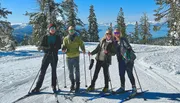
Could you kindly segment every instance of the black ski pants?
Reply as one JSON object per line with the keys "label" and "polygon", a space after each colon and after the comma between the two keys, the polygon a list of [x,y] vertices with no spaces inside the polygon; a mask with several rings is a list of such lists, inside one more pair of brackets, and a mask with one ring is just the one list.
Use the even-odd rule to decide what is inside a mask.
{"label": "black ski pants", "polygon": [[121,59],[119,62],[119,72],[121,84],[121,87],[125,87],[125,71],[127,71],[128,76],[133,87],[134,85],[135,87],[135,80],[133,74],[133,69],[134,63],[130,62],[129,62],[126,64],[124,60]]}
{"label": "black ski pants", "polygon": [[44,78],[45,74],[49,64],[51,65],[52,71],[52,84],[50,84],[54,87],[56,87],[56,83],[57,77],[56,71],[57,65],[58,57],[57,53],[46,53],[43,58],[41,67],[40,70],[41,70],[36,86],[36,88],[41,88]]}
{"label": "black ski pants", "polygon": [[109,75],[108,71],[109,73],[108,68],[109,68],[109,64],[103,61],[101,61],[97,60],[96,66],[94,74],[93,79],[91,82],[91,86],[95,86],[95,83],[98,77],[99,72],[101,68],[102,67],[103,67],[104,79],[105,83],[105,87],[109,88],[108,87]]}

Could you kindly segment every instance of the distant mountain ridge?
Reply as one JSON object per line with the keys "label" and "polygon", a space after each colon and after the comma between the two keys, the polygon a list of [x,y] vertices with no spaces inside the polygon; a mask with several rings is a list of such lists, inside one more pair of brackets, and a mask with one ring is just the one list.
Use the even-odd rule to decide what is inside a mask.
{"label": "distant mountain ridge", "polygon": [[[32,25],[30,25],[27,23],[13,23],[15,24],[11,24],[14,30],[13,33],[13,35],[18,42],[21,42],[23,39],[24,35],[31,36],[32,34],[33,29]],[[162,37],[166,36],[167,34],[168,29],[166,25],[163,26],[160,31],[155,32],[154,30],[153,32],[153,25],[158,25],[161,23],[158,23],[150,22],[151,27],[149,28],[151,28],[151,32],[153,36],[153,38]],[[101,38],[103,37],[105,32],[108,28],[110,24],[111,23],[99,23],[98,26],[99,33],[99,37]],[[134,32],[135,22],[129,22],[126,24],[127,28],[126,26],[127,30],[127,34],[129,34],[133,32]],[[88,24],[85,24],[85,28],[88,29]],[[114,24],[113,27],[115,26]]]}

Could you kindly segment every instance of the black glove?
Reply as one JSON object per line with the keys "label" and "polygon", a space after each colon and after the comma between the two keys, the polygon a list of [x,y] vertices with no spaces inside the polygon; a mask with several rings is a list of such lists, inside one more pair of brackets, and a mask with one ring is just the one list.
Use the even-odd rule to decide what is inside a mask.
{"label": "black glove", "polygon": [[91,59],[89,69],[90,71],[92,68],[94,63],[94,59]]}

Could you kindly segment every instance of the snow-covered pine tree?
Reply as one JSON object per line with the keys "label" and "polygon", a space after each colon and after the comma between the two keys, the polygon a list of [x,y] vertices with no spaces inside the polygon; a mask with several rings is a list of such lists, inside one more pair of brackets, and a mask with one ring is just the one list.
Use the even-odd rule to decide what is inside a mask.
{"label": "snow-covered pine tree", "polygon": [[15,46],[16,46],[15,40],[12,35],[13,28],[11,27],[11,23],[6,20],[1,20],[2,19],[7,19],[7,15],[12,14],[12,12],[7,10],[5,9],[7,8],[3,8],[2,9],[1,4],[0,2],[0,49],[3,50],[9,51],[11,50],[15,50]]}
{"label": "snow-covered pine tree", "polygon": [[62,21],[57,19],[57,17],[62,17],[63,19],[63,12],[60,8],[60,3],[55,3],[54,0],[37,0],[37,3],[38,1],[40,11],[35,13],[28,13],[27,11],[26,15],[29,16],[30,16],[30,22],[28,23],[32,24],[33,28],[32,40],[34,44],[35,45],[39,45],[40,41],[41,41],[43,36],[47,34],[47,27],[49,23],[53,23],[57,25],[57,31],[56,31],[59,35],[63,35],[64,31],[65,31],[64,29],[64,25]]}
{"label": "snow-covered pine tree", "polygon": [[111,22],[108,28],[108,31],[109,29],[112,33],[113,29],[112,24]]}
{"label": "snow-covered pine tree", "polygon": [[148,21],[148,17],[146,13],[143,13],[143,15],[140,19],[140,33],[142,41],[142,43],[146,44],[148,41],[148,40],[152,39],[152,34],[150,32],[150,23]]}
{"label": "snow-covered pine tree", "polygon": [[84,42],[89,42],[88,33],[88,31],[84,28],[83,28],[78,32],[80,32],[80,36]]}
{"label": "snow-covered pine tree", "polygon": [[[84,24],[81,20],[81,18],[80,20],[77,16],[78,9],[77,6],[74,1],[75,0],[64,0],[61,5],[63,11],[65,15],[64,17],[64,21],[66,26],[66,30],[69,26],[77,27],[75,26],[84,26]],[[68,34],[66,31],[66,36]]]}
{"label": "snow-covered pine tree", "polygon": [[95,42],[99,41],[98,30],[98,26],[96,16],[94,12],[94,7],[92,4],[90,7],[90,13],[88,18],[89,24],[88,28],[89,40],[91,42]]}
{"label": "snow-covered pine tree", "polygon": [[134,44],[135,43],[138,43],[139,41],[139,26],[137,20],[134,28],[133,39]]}
{"label": "snow-covered pine tree", "polygon": [[164,23],[163,24],[159,26],[155,26],[155,30],[159,30],[162,25],[166,23],[168,24],[169,31],[168,32],[168,37],[172,38],[170,42],[173,45],[175,45],[174,39],[180,39],[180,17],[179,19],[180,15],[180,1],[178,0],[156,0],[156,5],[160,6],[155,10],[154,9],[155,13],[154,15],[156,16],[155,21],[161,22],[159,21],[164,20]]}
{"label": "snow-covered pine tree", "polygon": [[29,45],[29,44],[28,40],[29,42],[28,38],[29,39],[27,35],[28,34],[25,34],[22,42],[21,41],[21,45]]}
{"label": "snow-covered pine tree", "polygon": [[127,37],[126,30],[126,26],[125,22],[124,13],[122,8],[121,7],[117,17],[117,26],[118,28],[121,32],[123,37]]}

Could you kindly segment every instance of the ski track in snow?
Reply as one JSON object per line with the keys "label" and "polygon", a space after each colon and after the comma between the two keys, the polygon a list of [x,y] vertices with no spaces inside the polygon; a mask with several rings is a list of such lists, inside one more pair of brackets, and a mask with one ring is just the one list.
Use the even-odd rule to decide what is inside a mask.
{"label": "ski track in snow", "polygon": [[[129,103],[180,103],[180,74],[177,72],[180,71],[180,61],[179,57],[180,53],[180,47],[159,46],[145,45],[131,44],[135,52],[136,52],[137,58],[135,61],[135,67],[143,90],[149,90],[149,91],[140,96],[134,98],[126,102]],[[18,47],[17,51],[11,52],[0,52],[0,103],[10,103],[27,94],[28,91],[40,68],[43,56],[43,52],[38,52],[35,46],[21,46],[23,47]],[[60,92],[58,95],[58,99],[60,103],[85,103],[84,99],[87,99],[97,95],[98,94],[94,92],[86,94],[82,94],[75,96],[72,100],[65,99],[63,94],[67,94],[69,90],[70,86],[70,81],[68,77],[68,70],[65,64],[66,76],[66,80],[67,88],[64,88],[64,72],[63,55],[59,52],[59,59],[57,69],[58,82],[60,89],[65,92]],[[52,93],[51,84],[51,67],[49,66],[46,72],[45,78],[42,87],[49,87],[43,91],[45,94],[31,96],[22,100],[16,103],[56,103],[55,96],[48,93]],[[120,87],[120,81],[117,61],[116,56],[112,56],[112,64],[109,68],[112,85],[115,91]],[[88,102],[91,103],[118,103],[129,94],[127,93],[123,94],[99,98]],[[84,55],[80,54],[80,62],[81,84],[81,89],[86,89],[85,85],[84,60],[83,56]],[[87,84],[89,87],[91,81],[89,67],[89,58],[87,54],[85,56]],[[96,88],[103,87],[104,85],[103,71],[101,69],[95,86]],[[86,51],[92,51],[96,47],[97,43],[86,43]],[[126,73],[126,89],[131,89],[131,85]],[[137,87],[139,88],[139,85],[134,71]],[[92,71],[92,75],[94,74],[95,62]],[[143,95],[148,100],[146,101],[143,100]],[[91,57],[94,58],[95,56]]]}

